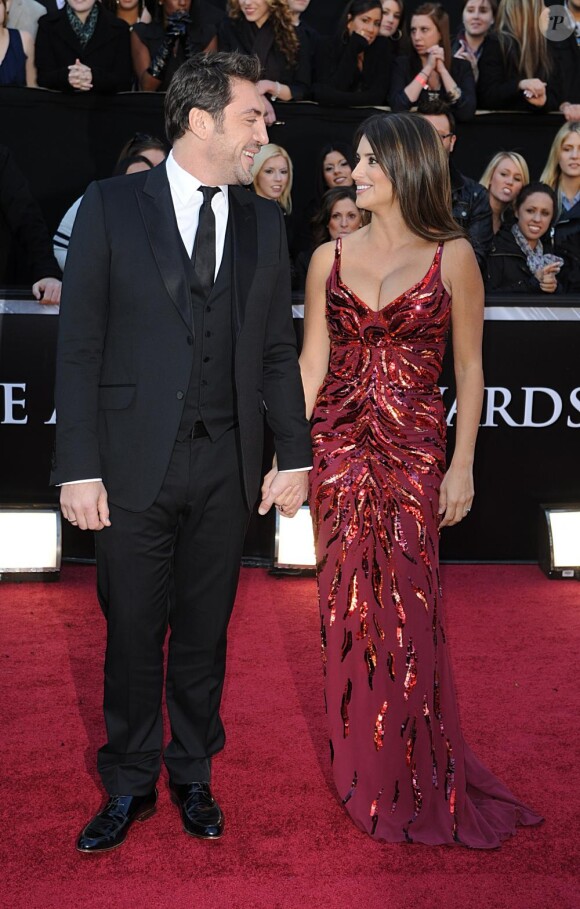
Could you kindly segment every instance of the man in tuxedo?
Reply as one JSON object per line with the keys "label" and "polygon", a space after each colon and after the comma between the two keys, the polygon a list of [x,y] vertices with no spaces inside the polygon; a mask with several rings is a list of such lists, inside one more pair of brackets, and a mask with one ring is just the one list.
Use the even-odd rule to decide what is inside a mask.
{"label": "man in tuxedo", "polygon": [[[306,497],[311,450],[291,319],[289,266],[283,219],[279,207],[241,188],[251,183],[252,158],[267,140],[262,100],[256,86],[261,73],[257,57],[218,53],[193,57],[177,71],[166,97],[166,131],[173,149],[166,162],[150,171],[91,184],[80,207],[69,247],[61,308],[56,382],[57,438],[53,483],[60,484],[63,516],[81,529],[96,530],[98,596],[107,620],[104,708],[108,739],[98,753],[98,768],[110,799],[79,835],[78,850],[92,854],[120,846],[133,822],[154,813],[162,755],[169,773],[171,796],[180,809],[184,831],[194,836],[215,839],[223,832],[223,815],[211,792],[211,757],[223,748],[225,737],[219,714],[225,667],[227,627],[235,596],[246,524],[259,490],[264,412],[275,438],[278,465],[264,480],[260,510],[264,514],[273,505],[292,517]],[[170,626],[166,691],[172,738],[162,754],[163,642]]]}

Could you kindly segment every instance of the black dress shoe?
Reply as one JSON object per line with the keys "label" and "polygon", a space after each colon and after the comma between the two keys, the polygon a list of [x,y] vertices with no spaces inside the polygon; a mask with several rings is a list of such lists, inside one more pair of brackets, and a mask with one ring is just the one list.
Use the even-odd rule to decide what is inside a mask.
{"label": "black dress shoe", "polygon": [[209,782],[195,782],[184,784],[176,784],[170,781],[171,800],[179,807],[185,832],[192,836],[207,839],[217,839],[222,835],[224,827],[224,816],[219,806],[212,796]]}
{"label": "black dress shoe", "polygon": [[155,813],[157,797],[157,789],[145,796],[131,796],[115,795],[111,796],[105,806],[89,823],[82,832],[75,846],[80,853],[90,854],[108,851],[117,847],[123,843],[130,827],[134,821],[143,821]]}

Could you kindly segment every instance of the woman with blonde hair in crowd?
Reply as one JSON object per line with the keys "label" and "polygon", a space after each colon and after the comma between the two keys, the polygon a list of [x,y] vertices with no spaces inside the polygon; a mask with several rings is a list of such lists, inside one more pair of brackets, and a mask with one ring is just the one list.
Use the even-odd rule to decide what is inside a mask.
{"label": "woman with blonde hair in crowd", "polygon": [[288,152],[283,147],[273,143],[269,143],[261,147],[260,151],[255,155],[252,169],[253,179],[253,188],[257,195],[277,202],[283,210],[284,215],[289,215],[292,210],[291,189],[292,191],[293,171],[292,163]]}
{"label": "woman with blonde hair in crowd", "polygon": [[554,230],[554,251],[565,259],[565,264],[561,279],[565,289],[574,292],[580,292],[580,122],[567,122],[560,128],[553,141],[541,179],[556,192],[558,200],[558,215]]}
{"label": "woman with blonde hair in crowd", "polygon": [[496,20],[495,32],[490,35],[479,60],[478,99],[478,108],[490,110],[510,109],[548,111],[558,109],[557,91],[551,81],[553,75],[548,43],[540,28],[540,17],[544,8],[544,0],[500,0]]}
{"label": "woman with blonde hair in crowd", "polygon": [[222,20],[218,34],[218,43],[220,51],[237,51],[244,54],[257,55],[262,66],[263,76],[257,86],[266,103],[266,122],[269,126],[277,119],[271,102],[279,101],[304,100],[310,94],[311,66],[308,50],[300,44],[292,15],[286,0],[228,0],[228,16]]}
{"label": "woman with blonde hair in crowd", "polygon": [[493,220],[493,231],[496,235],[506,218],[509,220],[509,213],[513,213],[513,203],[523,186],[529,183],[530,179],[528,166],[524,157],[516,152],[510,151],[506,152],[500,151],[494,155],[486,167],[479,181],[487,189]]}
{"label": "woman with blonde hair in crowd", "polygon": [[437,97],[448,104],[456,120],[462,122],[473,118],[476,108],[476,96],[474,76],[469,62],[452,56],[448,14],[440,3],[428,3],[419,6],[413,14],[410,25],[411,53],[407,56],[395,58],[391,82],[390,105],[393,111],[407,111],[416,106],[420,108],[427,101]]}

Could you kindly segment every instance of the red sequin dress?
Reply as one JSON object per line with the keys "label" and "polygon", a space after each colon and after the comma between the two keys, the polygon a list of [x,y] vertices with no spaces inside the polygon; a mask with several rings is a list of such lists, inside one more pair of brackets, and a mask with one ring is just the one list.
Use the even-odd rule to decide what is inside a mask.
{"label": "red sequin dress", "polygon": [[340,278],[341,240],[337,241],[334,265],[327,283],[326,314],[331,343],[329,370],[318,395],[313,415],[314,466],[310,498],[316,538],[326,701],[334,776],[340,799],[356,825],[381,842],[459,843],[476,848],[495,848],[521,824],[538,824],[542,819],[519,802],[477,759],[463,741],[446,645],[438,557],[438,493],[445,465],[445,418],[438,382],[450,318],[450,298],[441,281],[441,244],[425,277],[378,312],[373,311]]}

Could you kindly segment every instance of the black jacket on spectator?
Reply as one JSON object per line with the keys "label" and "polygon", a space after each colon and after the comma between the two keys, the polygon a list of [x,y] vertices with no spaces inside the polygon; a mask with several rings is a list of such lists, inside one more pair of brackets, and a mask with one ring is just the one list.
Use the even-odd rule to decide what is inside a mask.
{"label": "black jacket on spectator", "polygon": [[[455,118],[459,122],[464,122],[472,119],[476,111],[476,85],[471,66],[468,61],[452,57],[450,73],[462,93],[461,97],[456,103],[452,104],[443,86],[436,94],[431,88],[423,89],[416,104],[420,108],[423,99],[427,100],[435,94],[450,105]],[[419,70],[414,71],[413,61],[411,56],[398,56],[393,62],[390,95],[390,105],[393,111],[400,112],[409,110],[414,106],[405,93],[404,89],[412,80]]]}
{"label": "black jacket on spectator", "polygon": [[510,228],[503,227],[494,238],[487,262],[485,285],[488,292],[499,291],[517,293],[540,293],[544,296],[552,296],[543,294],[537,279],[530,271],[528,267],[526,257],[515,240]]}
{"label": "black jacket on spectator", "polygon": [[130,30],[126,23],[117,18],[98,3],[99,12],[94,34],[83,49],[68,21],[65,7],[56,14],[41,17],[36,40],[35,60],[39,87],[68,92],[75,91],[68,81],[68,68],[78,58],[82,63],[91,68],[93,79],[93,91],[107,93],[129,91],[132,86],[133,77],[130,46]]}
{"label": "black jacket on spectator", "polygon": [[564,258],[565,262],[559,277],[565,290],[571,292],[580,293],[580,201],[568,211],[563,208],[554,229],[554,253]]}
{"label": "black jacket on spectator", "polygon": [[311,66],[308,48],[300,44],[295,65],[291,67],[286,57],[275,41],[274,30],[271,21],[267,20],[261,28],[241,17],[234,19],[225,17],[220,24],[218,32],[218,48],[223,51],[238,51],[245,54],[257,54],[262,64],[262,78],[277,81],[290,87],[293,101],[301,101],[310,97],[311,79]]}
{"label": "black jacket on spectator", "polygon": [[27,182],[8,148],[0,145],[0,285],[34,283],[40,279],[48,277],[61,278],[61,272],[53,254],[52,241],[39,206],[32,195]]}
{"label": "black jacket on spectator", "polygon": [[487,189],[472,179],[460,173],[450,160],[450,171],[452,190],[452,216],[467,232],[481,270],[485,273],[487,255],[491,247],[493,238],[493,218]]}
{"label": "black jacket on spectator", "polygon": [[574,33],[563,41],[550,41],[549,46],[555,72],[554,80],[558,106],[566,101],[573,104],[580,104],[580,47],[577,42]]}
{"label": "black jacket on spectator", "polygon": [[299,24],[296,28],[296,33],[301,46],[309,61],[311,74],[311,82],[316,81],[315,69],[320,39],[319,33],[310,25],[301,20]]}
{"label": "black jacket on spectator", "polygon": [[[189,48],[195,53],[203,51],[217,34],[219,24],[224,17],[214,6],[204,0],[197,0],[197,3],[192,3],[190,13],[192,21],[188,30]],[[136,23],[133,27],[133,31],[148,50],[152,61],[161,48],[165,37],[165,29],[161,21],[154,21],[150,23]],[[179,41],[176,47],[176,53],[170,56],[158,91],[166,91],[174,74],[179,67],[187,59],[183,42]]]}
{"label": "black jacket on spectator", "polygon": [[[360,35],[352,33],[345,42],[337,42],[337,38],[325,38],[320,41],[316,67],[318,81],[313,87],[313,98],[321,104],[331,106],[380,106],[388,104],[389,87],[391,78],[393,43],[384,37],[378,36],[371,45]],[[362,71],[358,66],[358,55],[364,51]]]}
{"label": "black jacket on spectator", "polygon": [[547,101],[545,106],[540,108],[532,105],[526,100],[518,85],[522,78],[518,71],[518,51],[515,42],[510,39],[505,57],[497,34],[491,34],[486,41],[478,63],[479,73],[477,88],[478,108],[486,110],[522,110],[543,113],[558,109],[558,75],[556,69],[548,78],[547,74],[538,73],[534,76],[547,82]]}

